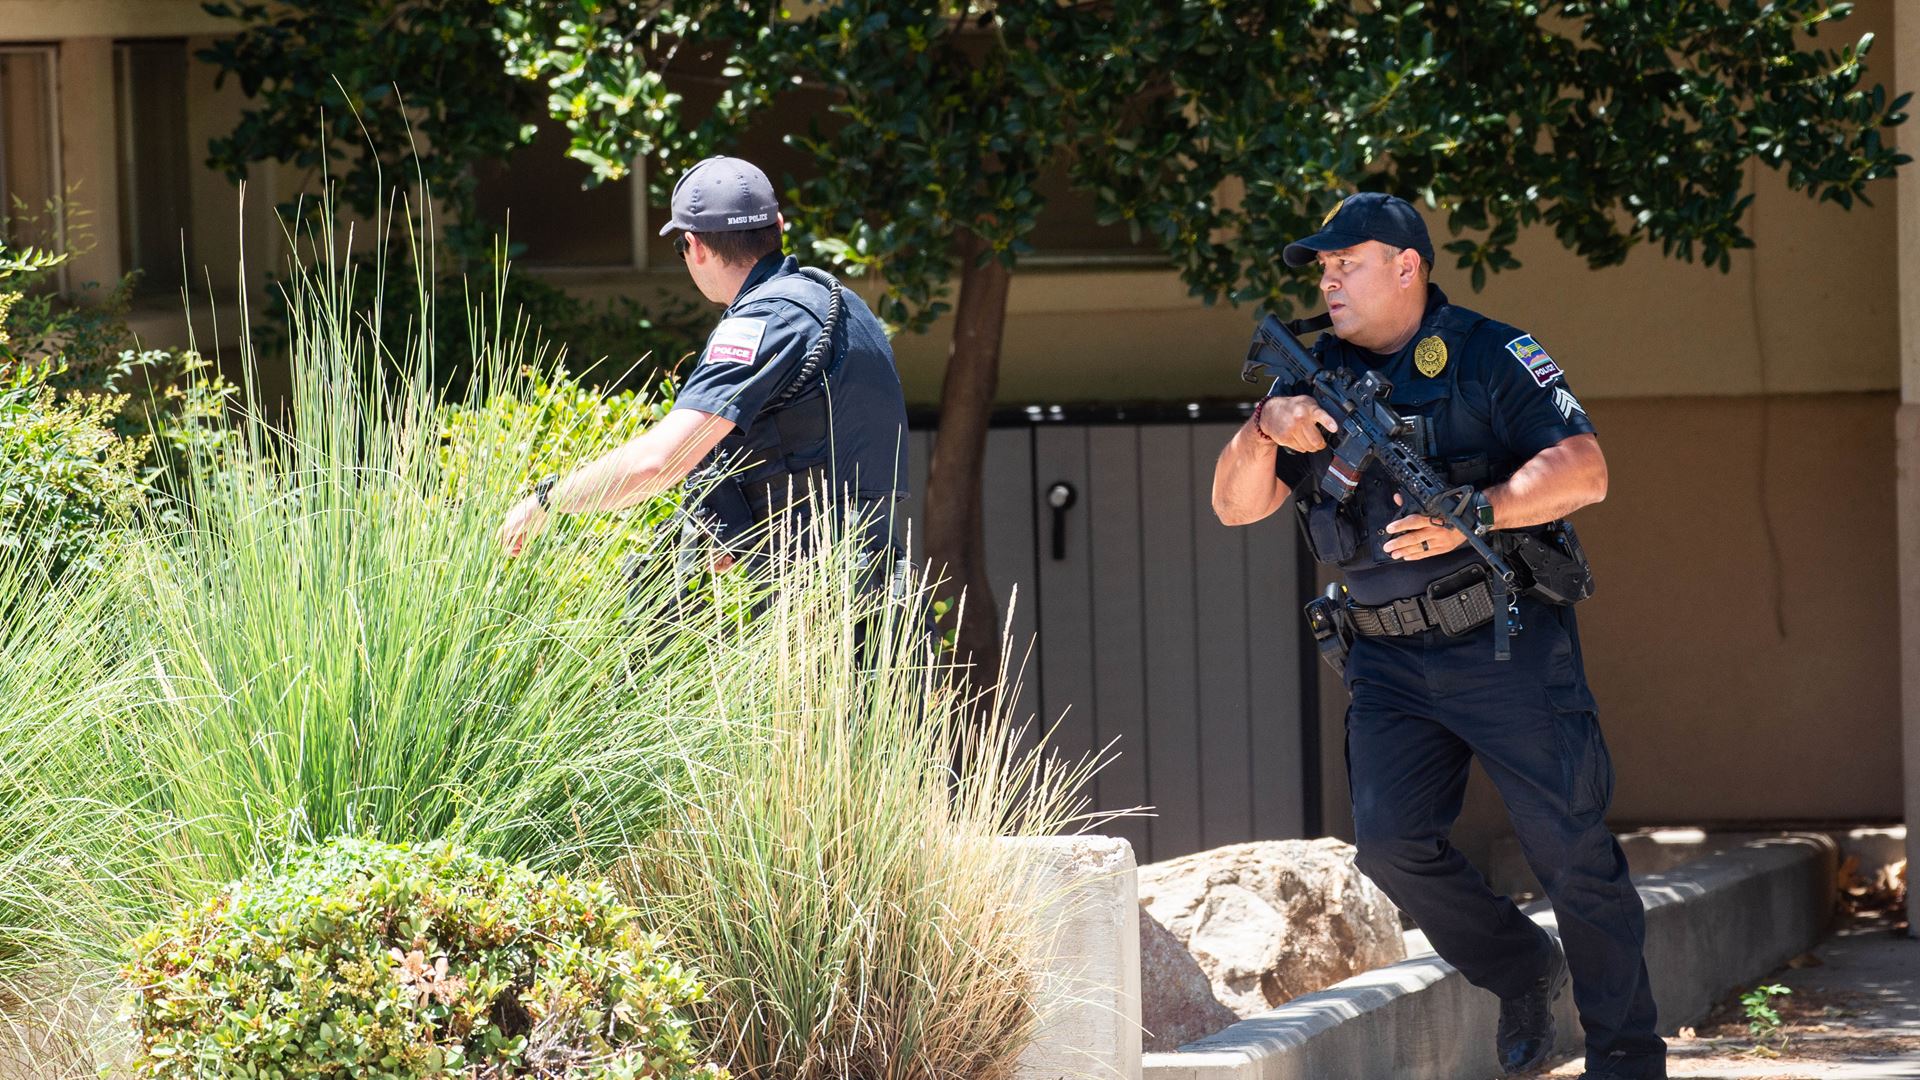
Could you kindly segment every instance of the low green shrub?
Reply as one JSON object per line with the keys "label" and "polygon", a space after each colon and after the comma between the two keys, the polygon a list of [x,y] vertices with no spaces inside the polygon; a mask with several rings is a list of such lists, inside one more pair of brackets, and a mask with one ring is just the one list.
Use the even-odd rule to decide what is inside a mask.
{"label": "low green shrub", "polygon": [[[477,405],[453,401],[439,408],[441,438],[440,463],[449,498],[473,496],[477,459],[511,447],[522,457],[517,478],[525,486],[544,475],[569,469],[634,437],[663,417],[672,403],[627,390],[611,394],[586,386],[563,369],[544,373],[528,368],[513,392],[493,392]],[[595,515],[596,520],[620,520],[604,515]]]}
{"label": "low green shrub", "polygon": [[434,1078],[723,1078],[725,1071],[698,1062],[685,1010],[704,999],[702,983],[663,956],[661,939],[643,932],[606,884],[541,874],[440,841],[414,847],[343,837],[294,856],[277,875],[243,880],[138,940],[126,975],[135,988],[138,1075],[156,1079],[351,1077],[363,1080]]}
{"label": "low green shrub", "polygon": [[49,380],[60,369],[41,364],[20,364],[0,368],[0,547],[30,549],[44,555],[49,572],[56,574],[75,568],[98,569],[101,559],[147,496],[142,467],[147,451],[147,439],[120,437],[112,426],[125,401],[112,395],[61,397]]}
{"label": "low green shrub", "polygon": [[[33,551],[50,576],[75,568],[96,571],[124,532],[132,513],[147,505],[152,477],[147,432],[166,421],[155,396],[130,393],[138,383],[169,382],[195,354],[129,348],[135,342],[126,324],[132,277],[99,296],[77,301],[51,290],[51,277],[72,255],[0,244],[0,547]],[[50,207],[49,213],[70,213],[69,209]]]}
{"label": "low green shrub", "polygon": [[9,214],[8,228],[64,236],[62,252],[0,244],[0,369],[17,364],[45,367],[47,380],[62,399],[105,394],[111,396],[116,410],[108,417],[116,434],[128,437],[142,436],[163,421],[159,397],[145,390],[175,383],[181,376],[181,361],[192,359],[192,352],[144,347],[127,322],[141,274],[133,271],[114,282],[85,281],[63,289],[55,275],[77,255],[93,250],[92,215],[85,207],[65,197],[50,201],[38,212]]}

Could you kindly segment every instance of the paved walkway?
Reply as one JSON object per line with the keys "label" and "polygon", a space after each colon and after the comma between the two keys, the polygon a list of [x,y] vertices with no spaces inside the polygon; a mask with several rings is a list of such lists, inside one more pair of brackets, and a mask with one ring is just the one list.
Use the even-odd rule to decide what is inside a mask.
{"label": "paved walkway", "polygon": [[[1792,995],[1774,998],[1789,1040],[1776,1058],[1754,1053],[1737,994],[1717,1007],[1691,1038],[1669,1038],[1669,1077],[1708,1080],[1920,1080],[1920,940],[1909,937],[1885,912],[1844,916],[1834,932],[1810,953],[1756,984],[1777,983],[1792,988]],[[1582,1062],[1577,1058],[1539,1074],[1556,1078],[1579,1076]]]}

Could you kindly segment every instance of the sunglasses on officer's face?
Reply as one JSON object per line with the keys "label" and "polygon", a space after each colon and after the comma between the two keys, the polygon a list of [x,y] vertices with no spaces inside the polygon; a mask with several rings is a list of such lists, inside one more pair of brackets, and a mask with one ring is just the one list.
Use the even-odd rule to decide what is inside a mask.
{"label": "sunglasses on officer's face", "polygon": [[674,247],[680,258],[684,261],[686,260],[689,247],[689,242],[687,234],[683,232],[676,235],[674,242]]}

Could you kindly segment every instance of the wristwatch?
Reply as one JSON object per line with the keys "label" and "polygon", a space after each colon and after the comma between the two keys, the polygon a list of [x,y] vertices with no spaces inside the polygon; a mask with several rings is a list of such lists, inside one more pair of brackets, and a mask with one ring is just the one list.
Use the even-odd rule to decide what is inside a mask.
{"label": "wristwatch", "polygon": [[557,475],[549,475],[536,482],[533,486],[532,493],[543,512],[551,512],[549,501],[550,492],[558,479]]}
{"label": "wristwatch", "polygon": [[1475,536],[1483,536],[1494,530],[1494,509],[1484,492],[1476,491],[1470,499],[1468,519],[1472,524]]}

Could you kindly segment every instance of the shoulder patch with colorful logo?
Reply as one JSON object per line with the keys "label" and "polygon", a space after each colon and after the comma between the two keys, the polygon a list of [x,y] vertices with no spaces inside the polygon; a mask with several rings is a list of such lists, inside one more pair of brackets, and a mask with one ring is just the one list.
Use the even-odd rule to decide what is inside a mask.
{"label": "shoulder patch with colorful logo", "polygon": [[1562,374],[1550,355],[1528,333],[1507,342],[1505,347],[1526,369],[1539,387],[1545,387]]}
{"label": "shoulder patch with colorful logo", "polygon": [[736,317],[724,319],[710,336],[703,361],[750,364],[755,361],[766,330],[766,320]]}

